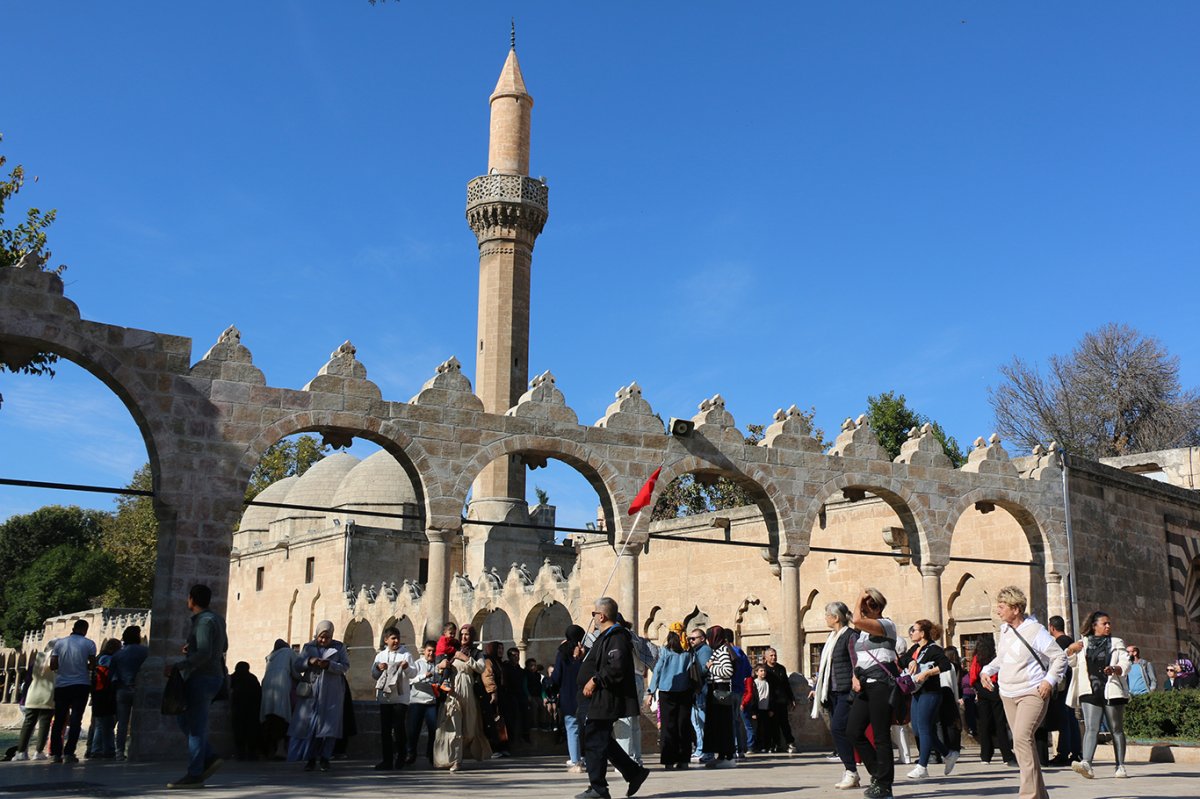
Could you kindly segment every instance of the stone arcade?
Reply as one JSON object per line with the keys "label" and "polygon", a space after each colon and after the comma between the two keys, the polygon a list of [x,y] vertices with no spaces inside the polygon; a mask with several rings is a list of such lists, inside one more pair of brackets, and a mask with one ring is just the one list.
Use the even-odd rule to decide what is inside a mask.
{"label": "stone arcade", "polygon": [[[488,174],[469,182],[467,216],[480,248],[478,368],[475,388],[450,357],[408,402],[384,400],[350,342],[340,345],[303,390],[271,387],[232,327],[195,363],[189,339],[84,320],[57,275],[32,268],[0,268],[0,344],[7,353],[49,350],[82,365],[120,397],[144,436],[152,469],[160,536],[153,607],[152,656],[146,667],[133,742],[139,756],[178,750],[177,734],[157,712],[162,661],[176,652],[189,624],[183,597],[192,582],[208,582],[230,622],[232,657],[258,665],[276,636],[304,641],[318,618],[331,617],[353,650],[374,649],[382,626],[398,622],[411,640],[436,634],[443,619],[484,622],[503,612],[512,642],[531,653],[554,645],[566,617],[580,619],[615,565],[614,594],[639,631],[656,638],[673,619],[729,625],[752,650],[772,643],[787,666],[805,674],[824,636],[821,606],[831,599],[851,600],[865,583],[878,585],[892,600],[891,615],[904,622],[923,616],[943,622],[956,645],[992,629],[990,593],[1004,582],[1028,586],[1037,612],[1073,616],[1067,581],[1074,565],[1078,611],[1104,604],[1153,661],[1196,650],[1200,637],[1200,500],[1194,492],[1091,462],[1068,462],[1054,446],[1011,459],[996,438],[977,440],[964,468],[953,470],[929,430],[914,430],[898,458],[889,461],[866,422],[847,419],[832,449],[824,453],[796,408],[778,412],[758,445],[748,445],[720,395],[701,401],[691,437],[671,437],[637,384],[622,387],[602,419],[582,425],[549,371],[528,382],[529,291],[533,245],[548,217],[548,187],[528,175],[531,100],[513,51],[493,95]],[[635,526],[624,511],[650,472],[665,462],[659,487],[685,474],[732,479],[751,492],[753,507],[654,524],[655,532],[759,544],[734,548],[651,539],[647,514]],[[321,512],[242,506],[250,473],[272,443],[308,430],[336,443],[362,436],[387,451],[361,461],[335,453],[303,477],[271,486],[263,500],[331,509]],[[596,488],[602,533],[555,545],[552,509],[525,506],[524,469],[549,457],[567,462]],[[374,508],[413,518],[389,519],[362,514]],[[467,521],[460,515],[473,488]]]}

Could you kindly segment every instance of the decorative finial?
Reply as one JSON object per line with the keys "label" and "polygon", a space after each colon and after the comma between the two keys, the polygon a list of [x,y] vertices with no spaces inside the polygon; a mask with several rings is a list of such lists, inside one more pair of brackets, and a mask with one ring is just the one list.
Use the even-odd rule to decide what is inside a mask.
{"label": "decorative finial", "polygon": [[510,48],[515,51],[515,17],[511,18]]}

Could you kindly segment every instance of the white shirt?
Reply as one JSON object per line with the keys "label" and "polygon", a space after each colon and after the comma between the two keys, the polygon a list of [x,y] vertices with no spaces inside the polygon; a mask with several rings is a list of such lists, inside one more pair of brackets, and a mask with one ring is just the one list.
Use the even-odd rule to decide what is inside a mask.
{"label": "white shirt", "polygon": [[[1066,667],[1065,655],[1053,636],[1033,616],[1027,616],[1015,629],[1007,624],[1002,624],[996,659],[982,668],[981,673],[993,679],[999,673],[998,687],[1002,696],[1017,697],[1035,693],[1043,681],[1054,687],[1062,678]],[[1030,651],[1030,647],[1040,655],[1036,657]],[[1022,636],[1029,646],[1022,642]]]}
{"label": "white shirt", "polygon": [[880,664],[897,663],[898,655],[895,648],[896,634],[895,623],[885,617],[877,620],[883,628],[885,634],[883,638],[872,636],[861,630],[854,644],[856,656],[856,666],[867,672],[881,668]]}
{"label": "white shirt", "polygon": [[410,704],[410,679],[417,673],[412,661],[412,657],[405,647],[401,646],[395,651],[386,648],[377,654],[371,672],[377,679],[377,702],[389,704]]}
{"label": "white shirt", "polygon": [[97,650],[94,642],[82,635],[72,634],[58,640],[54,646],[52,654],[58,658],[58,667],[55,678],[55,688],[59,688],[79,685],[90,686],[91,682],[89,663],[89,659],[96,656]]}

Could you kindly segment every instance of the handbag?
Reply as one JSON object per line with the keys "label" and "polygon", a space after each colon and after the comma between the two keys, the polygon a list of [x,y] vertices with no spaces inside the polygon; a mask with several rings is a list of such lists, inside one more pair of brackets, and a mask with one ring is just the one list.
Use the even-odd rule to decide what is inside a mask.
{"label": "handbag", "polygon": [[313,696],[313,684],[310,680],[307,672],[297,683],[295,687],[295,693],[298,698],[307,698]]}
{"label": "handbag", "polygon": [[728,688],[718,688],[712,687],[711,692],[713,700],[716,704],[728,706],[733,706],[737,704],[736,695]]}
{"label": "handbag", "polygon": [[703,681],[698,661],[694,653],[690,653],[690,662],[686,672],[693,691],[699,693],[703,686]]}
{"label": "handbag", "polygon": [[171,715],[176,716],[181,715],[187,710],[186,693],[186,684],[178,668],[173,668],[169,676],[164,689],[161,706],[162,715]]}

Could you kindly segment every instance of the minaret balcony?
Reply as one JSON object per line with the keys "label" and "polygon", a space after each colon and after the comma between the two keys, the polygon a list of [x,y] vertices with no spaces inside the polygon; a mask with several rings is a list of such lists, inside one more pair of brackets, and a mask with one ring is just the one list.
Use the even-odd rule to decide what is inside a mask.
{"label": "minaret balcony", "polygon": [[467,184],[467,212],[480,205],[494,203],[519,203],[535,207],[548,215],[548,187],[544,180],[521,175],[509,174],[490,174],[475,178]]}

